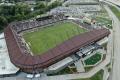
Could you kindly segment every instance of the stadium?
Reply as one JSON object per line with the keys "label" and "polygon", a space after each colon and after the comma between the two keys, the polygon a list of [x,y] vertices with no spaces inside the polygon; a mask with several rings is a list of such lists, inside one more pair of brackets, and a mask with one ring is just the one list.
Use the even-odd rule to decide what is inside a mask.
{"label": "stadium", "polygon": [[80,51],[80,49],[88,45],[93,45],[98,41],[104,38],[110,34],[109,30],[108,30],[104,28],[100,29],[96,29],[90,30],[90,31],[86,29],[81,27],[77,24],[71,20],[68,20],[68,16],[65,16],[61,14],[57,15],[51,15],[35,19],[17,22],[14,22],[8,25],[8,26],[4,31],[5,38],[9,54],[10,59],[12,63],[23,71],[29,73],[33,73],[44,72],[44,71],[48,72],[48,69],[50,72],[51,67],[49,66],[51,66],[62,60],[67,58],[72,55],[74,55],[71,57],[76,57],[76,59],[74,59],[71,61],[72,63],[77,60],[84,56],[86,54],[84,54],[81,56],[77,55],[76,53]]}

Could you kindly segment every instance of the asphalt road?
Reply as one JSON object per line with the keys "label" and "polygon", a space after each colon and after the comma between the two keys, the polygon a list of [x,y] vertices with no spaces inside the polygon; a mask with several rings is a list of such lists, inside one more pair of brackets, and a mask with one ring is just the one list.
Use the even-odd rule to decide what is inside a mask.
{"label": "asphalt road", "polygon": [[108,1],[117,5],[120,5],[120,0],[105,0]]}
{"label": "asphalt road", "polygon": [[106,8],[109,14],[113,21],[113,40],[114,38],[113,42],[114,46],[113,44],[113,51],[114,55],[113,56],[113,62],[112,75],[111,79],[114,80],[120,80],[120,22],[113,12],[107,7]]}

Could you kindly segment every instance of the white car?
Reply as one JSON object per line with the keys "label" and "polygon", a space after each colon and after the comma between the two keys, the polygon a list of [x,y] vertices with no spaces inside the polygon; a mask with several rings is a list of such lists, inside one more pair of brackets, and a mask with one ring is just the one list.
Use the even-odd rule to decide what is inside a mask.
{"label": "white car", "polygon": [[32,78],[35,76],[32,74],[27,74],[27,76],[26,77],[31,79]]}
{"label": "white car", "polygon": [[37,78],[41,76],[40,74],[35,74],[36,79]]}

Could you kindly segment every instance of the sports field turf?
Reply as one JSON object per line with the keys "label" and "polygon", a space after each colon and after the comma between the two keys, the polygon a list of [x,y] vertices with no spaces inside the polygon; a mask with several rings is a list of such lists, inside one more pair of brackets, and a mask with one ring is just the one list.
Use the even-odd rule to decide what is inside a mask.
{"label": "sports field turf", "polygon": [[29,46],[34,54],[35,55],[40,55],[44,53],[46,51],[52,48],[66,40],[67,40],[72,37],[81,33],[85,32],[86,30],[82,28],[81,28],[76,24],[69,22],[59,22],[61,23],[57,23],[53,25],[40,29],[34,32],[26,33],[28,32],[24,33],[24,34],[23,36],[25,40],[29,45]]}

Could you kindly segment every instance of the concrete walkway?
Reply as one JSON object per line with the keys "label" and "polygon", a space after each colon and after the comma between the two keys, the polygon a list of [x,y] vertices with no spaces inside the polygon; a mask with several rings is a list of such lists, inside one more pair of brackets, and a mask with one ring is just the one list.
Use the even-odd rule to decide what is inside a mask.
{"label": "concrete walkway", "polygon": [[109,76],[109,73],[107,68],[106,67],[102,70],[104,70],[103,80],[107,80]]}
{"label": "concrete walkway", "polygon": [[84,66],[81,61],[82,60],[80,60],[75,63],[75,65],[78,73],[79,72],[85,72]]}

